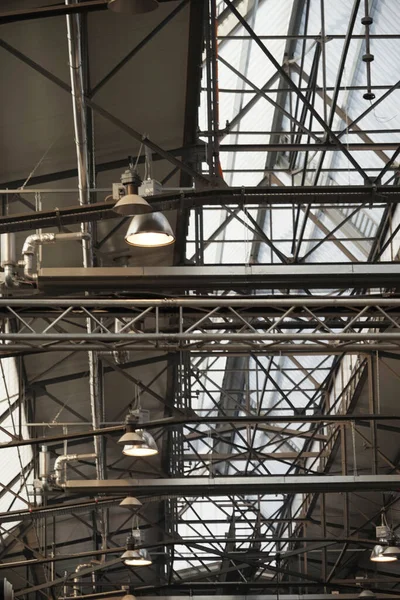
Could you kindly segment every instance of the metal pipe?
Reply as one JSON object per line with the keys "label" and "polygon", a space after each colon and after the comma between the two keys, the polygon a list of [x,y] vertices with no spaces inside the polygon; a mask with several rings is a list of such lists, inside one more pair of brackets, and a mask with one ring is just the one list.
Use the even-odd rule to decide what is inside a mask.
{"label": "metal pipe", "polygon": [[[84,84],[83,63],[81,47],[81,22],[78,14],[70,14],[66,16],[71,88],[78,173],[79,202],[81,206],[90,204],[89,181],[89,158],[86,117],[87,103],[84,91]],[[90,402],[93,428],[97,430],[100,426],[102,411],[102,404],[100,380],[100,361],[97,353],[90,350],[88,354],[89,364],[89,384]],[[96,472],[99,479],[105,478],[104,443],[102,436],[94,437],[94,444],[96,459]],[[90,241],[83,237],[82,241],[83,263],[84,268],[93,267],[93,255]],[[107,532],[106,527],[106,511],[102,511],[102,546],[106,545]],[[90,225],[81,222],[81,228],[82,234],[88,233]],[[87,318],[87,331],[89,336],[92,332],[92,321]],[[78,0],[65,0],[66,5],[78,4]]]}
{"label": "metal pipe", "polygon": [[38,474],[40,479],[46,480],[50,472],[50,456],[47,445],[42,445],[39,454],[39,472]]}
{"label": "metal pipe", "polygon": [[[74,576],[73,583],[73,596],[75,597],[79,596],[79,582],[80,578],[78,576]],[[82,569],[86,568],[90,568],[92,566],[91,562],[87,562],[89,563],[82,563],[76,567],[75,572],[77,575]]]}
{"label": "metal pipe", "polygon": [[16,280],[16,276],[15,272],[17,264],[15,237],[15,233],[6,233],[1,236],[1,265],[4,269],[4,282],[7,287],[15,287],[19,284]]}
{"label": "metal pipe", "polygon": [[[100,367],[98,353],[91,351],[88,353],[89,363],[89,381],[90,403],[92,418],[92,426],[94,430],[100,429],[102,418],[102,392],[100,378]],[[98,479],[104,479],[106,475],[103,452],[104,448],[103,440],[102,436],[94,436],[94,447],[97,458],[96,465],[96,471]],[[90,337],[94,334],[91,331],[91,324],[88,319],[88,331],[87,335]]]}
{"label": "metal pipe", "polygon": [[23,245],[22,251],[24,271],[25,278],[32,280],[37,280],[37,273],[34,272],[33,267],[34,257],[37,247],[46,244],[55,243],[59,241],[75,241],[77,240],[90,241],[91,237],[89,233],[85,231],[86,232],[56,233],[39,233],[33,234],[27,237]]}
{"label": "metal pipe", "polygon": [[62,455],[58,456],[54,463],[55,481],[56,484],[61,487],[65,485],[65,481],[63,477],[63,467],[69,462],[77,460],[82,460],[92,458],[96,458],[96,454],[92,453],[86,453],[84,454],[78,454]]}
{"label": "metal pipe", "polygon": [[[80,571],[86,568],[89,568],[96,564],[100,564],[100,561],[94,559],[90,561],[91,562],[78,564],[75,570],[75,572],[76,576],[74,576],[73,583],[73,596],[77,598],[80,594],[79,593],[79,585],[80,577],[77,575],[81,572]],[[91,575],[92,575],[92,581],[94,585],[96,581],[96,576],[94,570]],[[95,589],[92,590],[95,591]]]}
{"label": "metal pipe", "polygon": [[[74,129],[78,171],[78,187],[79,201],[80,205],[85,205],[90,203],[89,185],[89,171],[88,148],[86,131],[86,106],[84,94],[83,77],[83,64],[81,52],[81,29],[79,16],[75,14],[68,14],[66,18],[70,74]],[[87,267],[92,265],[91,254],[91,245],[84,240],[82,245],[83,255],[83,266]],[[77,0],[65,0],[66,5],[78,4]],[[81,231],[84,233],[88,231],[86,225],[81,223]]]}
{"label": "metal pipe", "polygon": [[[101,370],[101,366],[98,352],[91,351],[88,353],[89,361],[89,380],[90,402],[92,421],[92,426],[94,430],[100,429],[101,423],[104,419],[102,398],[103,392],[100,378]],[[106,478],[105,457],[104,436],[101,435],[93,437],[96,460],[96,472],[98,480],[103,480]],[[103,508],[100,512],[101,545],[104,550],[107,546],[108,528],[108,510]],[[92,322],[89,318],[87,321],[88,335],[91,335]],[[101,558],[105,562],[105,555]]]}
{"label": "metal pipe", "polygon": [[15,266],[17,264],[17,260],[15,240],[15,234],[10,233],[6,233],[1,236],[1,266],[4,267],[7,265],[11,265]]}

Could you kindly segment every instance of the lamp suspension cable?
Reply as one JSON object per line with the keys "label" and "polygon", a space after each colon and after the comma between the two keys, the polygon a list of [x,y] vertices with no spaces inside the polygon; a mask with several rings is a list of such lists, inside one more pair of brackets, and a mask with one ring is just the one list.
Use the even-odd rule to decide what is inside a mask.
{"label": "lamp suspension cable", "polygon": [[140,402],[140,394],[138,386],[135,383],[134,392],[134,399],[125,420],[125,424],[126,430],[123,436],[118,440],[118,444],[124,445],[122,451],[125,456],[136,457],[149,457],[158,454],[158,448],[154,438],[149,432],[138,427],[138,423],[143,422],[143,413]]}
{"label": "lamp suspension cable", "polygon": [[140,567],[144,566],[148,566],[152,564],[152,559],[147,549],[137,547],[141,542],[141,534],[139,526],[139,520],[137,514],[132,517],[132,528],[131,535],[127,539],[125,552],[121,556],[126,566]]}

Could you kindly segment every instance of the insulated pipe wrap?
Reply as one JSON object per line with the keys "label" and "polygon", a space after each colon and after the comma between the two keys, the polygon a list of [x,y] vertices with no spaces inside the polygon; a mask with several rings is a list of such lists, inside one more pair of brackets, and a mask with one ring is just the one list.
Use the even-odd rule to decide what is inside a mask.
{"label": "insulated pipe wrap", "polygon": [[6,233],[1,236],[1,267],[10,266],[8,265],[14,266],[17,264],[17,260],[15,238],[15,234],[11,233]]}
{"label": "insulated pipe wrap", "polygon": [[39,454],[39,478],[45,478],[49,475],[50,471],[50,455],[47,446],[42,446],[40,451]]}
{"label": "insulated pipe wrap", "polygon": [[85,454],[76,454],[62,455],[58,456],[54,464],[55,477],[55,481],[57,485],[61,486],[65,484],[63,477],[63,465],[70,462],[77,460],[83,460],[92,458],[96,458],[96,453],[87,453]]}
{"label": "insulated pipe wrap", "polygon": [[37,247],[46,244],[55,243],[61,241],[77,241],[81,240],[86,241],[90,241],[91,237],[89,233],[85,231],[80,232],[62,233],[47,233],[33,234],[27,237],[23,245],[22,251],[24,267],[24,274],[27,279],[37,279],[37,273],[34,273],[33,268],[34,257]]}

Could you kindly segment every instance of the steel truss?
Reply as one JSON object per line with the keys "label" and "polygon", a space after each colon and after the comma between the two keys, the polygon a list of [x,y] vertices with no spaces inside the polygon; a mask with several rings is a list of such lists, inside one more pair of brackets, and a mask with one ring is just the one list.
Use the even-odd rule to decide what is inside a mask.
{"label": "steel truss", "polygon": [[[263,520],[259,497],[249,500],[243,487],[244,480],[239,474],[255,473],[264,475],[263,480],[272,483],[267,470],[271,460],[286,462],[291,474],[296,474],[304,487],[292,488],[292,491],[310,491],[300,473],[310,476],[322,494],[333,489],[321,472],[327,466],[336,446],[340,444],[343,473],[340,478],[354,489],[359,480],[349,475],[345,425],[371,449],[371,472],[377,472],[377,458],[395,474],[387,485],[391,488],[398,485],[398,460],[392,462],[380,451],[376,433],[396,430],[396,425],[380,421],[375,413],[374,386],[374,365],[370,353],[386,350],[398,351],[400,340],[399,324],[400,308],[397,298],[377,298],[370,301],[359,298],[325,299],[307,298],[295,299],[282,296],[271,300],[222,298],[209,299],[145,300],[120,300],[104,301],[96,299],[74,300],[17,300],[9,299],[0,301],[0,315],[3,320],[0,340],[4,342],[2,356],[15,353],[46,352],[67,349],[72,355],[78,351],[91,349],[103,352],[104,362],[107,362],[107,352],[114,350],[144,350],[173,353],[184,351],[177,388],[171,375],[168,390],[171,399],[177,394],[174,406],[159,398],[160,402],[165,402],[167,414],[188,413],[192,419],[183,420],[171,447],[176,454],[171,458],[171,475],[185,475],[175,512],[171,512],[172,532],[182,518],[190,529],[189,534],[179,540],[180,546],[165,559],[168,577],[161,581],[157,572],[157,583],[152,586],[135,574],[131,574],[136,589],[145,595],[152,588],[158,594],[162,588],[196,591],[217,588],[217,594],[233,585],[235,590],[243,587],[246,593],[261,587],[266,588],[299,590],[299,597],[306,597],[302,592],[309,586],[330,589],[332,585],[356,589],[354,579],[336,580],[335,573],[348,545],[355,539],[361,544],[357,531],[350,531],[347,497],[345,492],[343,507],[343,530],[336,540],[343,544],[343,549],[335,562],[329,562],[326,552],[331,538],[326,529],[335,525],[328,521],[325,506],[321,499],[320,539],[315,546],[309,544],[317,539],[307,534],[306,527],[315,525],[311,510],[316,497],[312,494],[305,494],[298,508],[292,506],[293,497],[289,492],[282,506],[268,519]],[[332,186],[311,189],[304,187],[279,189],[275,187],[256,189],[235,188],[186,194],[182,193],[154,198],[154,208],[160,210],[177,209],[181,211],[195,209],[200,223],[205,207],[227,207],[227,220],[238,218],[244,206],[263,211],[285,206],[298,214],[306,208],[306,218],[311,220],[323,231],[324,241],[335,244],[343,250],[343,242],[370,243],[376,232],[368,238],[360,233],[344,233],[350,221],[371,207],[382,209],[387,213],[400,201],[399,188],[379,187],[371,186],[368,177],[372,172],[380,180],[387,171],[397,169],[392,158],[384,168],[364,169],[352,158],[351,171],[360,173],[369,185],[355,188],[336,188]],[[277,154],[285,149],[291,154],[289,168],[284,168],[294,179],[293,168],[300,164],[297,158],[301,151],[307,157],[307,151],[322,152],[336,150],[351,159],[350,151],[356,149],[364,150],[371,149],[382,160],[386,159],[383,151],[393,147],[385,143],[375,143],[358,131],[357,122],[399,87],[397,82],[388,90],[362,114],[350,119],[344,114],[347,125],[346,129],[332,130],[332,116],[341,109],[337,105],[338,92],[353,86],[344,88],[341,82],[347,51],[343,53],[335,88],[326,87],[326,68],[323,58],[325,39],[331,33],[322,29],[317,41],[322,54],[324,89],[319,89],[314,78],[310,80],[301,66],[298,86],[289,79],[291,74],[276,62],[276,73],[270,82],[257,92],[257,97],[278,93],[276,105],[281,114],[288,107],[283,96],[284,92],[296,102],[290,121],[297,126],[290,132],[286,146],[278,142],[262,148]],[[235,467],[241,485],[242,497],[228,496],[230,512],[226,508],[226,500],[208,496],[205,501],[218,508],[218,520],[225,522],[229,519],[229,533],[225,539],[213,536],[211,531],[199,531],[199,523],[207,530],[209,521],[196,514],[193,499],[185,497],[187,480],[191,478],[195,488],[196,481],[189,476],[202,470],[211,486],[218,487],[212,478],[217,472],[236,460],[243,466]],[[17,231],[49,226],[57,226],[114,217],[111,201],[95,205],[4,217],[0,217],[0,231]],[[307,259],[322,242],[316,235],[304,235],[299,221],[300,239],[293,230],[293,245],[298,247],[293,257],[285,256],[281,249],[282,240],[267,237],[263,229],[263,220],[257,221],[247,228],[252,232],[254,244],[258,244],[260,239],[271,248],[272,262],[290,263]],[[173,173],[180,169],[204,185],[208,182],[197,170],[193,156],[203,156],[204,148],[193,139],[184,141],[185,147],[167,152],[145,138],[145,144],[176,167]],[[216,175],[218,171],[218,152],[223,149],[232,152],[243,150],[261,150],[259,146],[233,144],[225,147],[218,144],[227,132],[219,132],[215,104],[216,93],[215,86],[209,92],[212,117],[209,128],[210,174]],[[335,384],[335,375],[340,372],[341,365],[335,362],[331,373],[332,362],[326,354],[367,353],[368,357],[353,363],[351,379],[338,394],[332,406],[326,399],[327,393]],[[24,588],[19,590],[17,596],[28,596],[58,585],[62,586],[72,580],[73,574],[62,577],[53,571],[50,581],[38,582],[34,566],[42,561],[51,562],[51,555],[41,559],[42,548],[32,546],[34,559],[29,561],[32,568],[32,586],[26,574]],[[360,383],[365,382],[365,372],[371,382],[369,386],[371,413],[364,416],[367,421],[349,420],[347,415],[331,424],[331,413],[350,411]],[[88,92],[88,106],[140,142],[140,134],[93,102],[93,94],[108,81],[139,49],[135,48],[94,88]],[[52,81],[56,85],[69,92],[67,85],[4,41],[2,48]],[[211,85],[215,78],[217,60],[214,35],[215,2],[211,2],[208,37]],[[318,211],[332,208],[339,211],[344,203],[353,212],[350,217],[342,215],[337,224],[327,228]],[[100,585],[107,587],[107,577],[114,571],[117,578],[121,575],[121,562],[117,559],[83,571],[83,576],[98,571],[106,572]],[[276,401],[264,412],[263,400],[266,393],[266,384],[251,384],[251,376],[264,373],[276,396]],[[249,428],[249,423],[234,422],[233,416],[239,411],[251,416],[255,413],[269,416],[269,422],[255,423],[254,431]],[[318,114],[313,105],[315,92],[324,99],[324,122],[318,119],[326,134],[323,139],[311,119],[317,120]],[[151,383],[139,382],[128,372],[113,364],[111,368],[151,395],[156,396]],[[210,411],[197,411],[193,393],[200,388],[211,401]],[[142,514],[143,522],[160,532],[159,550],[162,555],[166,546],[172,546],[165,537],[165,523],[149,523]],[[196,262],[200,265],[204,260],[204,248],[218,237],[218,232],[214,232],[208,241],[198,235]],[[222,385],[217,371],[213,372],[213,361],[230,353],[232,355],[226,365],[226,372]],[[72,541],[91,543],[96,539],[96,527],[79,517],[80,508],[74,506],[76,522],[88,526],[91,537]],[[46,396],[63,408],[64,401],[48,390],[43,382],[36,383],[36,394]],[[120,550],[120,545],[114,543],[117,536],[130,530],[122,525],[109,535],[109,555]],[[313,368],[304,366],[299,355],[319,353],[323,356]],[[269,59],[268,50],[263,44],[263,36],[257,36],[248,23],[245,30]],[[352,130],[365,144],[347,145],[342,141],[346,130]],[[20,18],[33,18],[41,12],[66,11],[60,6],[25,12]],[[75,175],[74,170],[31,179],[31,183]],[[321,577],[310,575],[307,568],[321,554]],[[53,548],[44,544],[44,554],[56,550],[58,560],[62,561],[63,539]],[[371,254],[370,260],[378,260],[382,252],[384,235],[380,232],[376,237],[379,250]],[[281,410],[287,420],[293,419],[292,428],[278,420],[273,425],[274,413]],[[316,169],[308,168],[305,160],[302,175],[316,171],[315,179],[324,171],[321,160]],[[269,438],[259,447],[255,441],[256,429],[268,433]],[[179,565],[186,561],[189,551],[192,571],[183,575],[179,570]],[[95,550],[72,555],[71,560],[100,555],[101,551]],[[254,103],[254,99],[240,109],[234,120],[238,123]],[[96,166],[102,170],[125,166],[125,160]],[[228,1],[226,3],[241,23],[245,19],[235,8],[238,3]],[[385,285],[396,288],[398,275],[395,268]],[[244,523],[248,536],[252,538],[250,546],[245,546],[240,528]],[[315,425],[300,411],[318,413],[314,417],[323,419]],[[214,428],[205,429],[204,424],[213,425],[208,415],[215,410],[218,414]],[[234,377],[237,365],[242,365],[243,377],[238,390],[238,378]],[[299,247],[307,242],[317,244],[301,256]],[[114,334],[114,321],[116,317],[123,323],[121,333]],[[344,38],[347,46],[354,37],[351,24]],[[81,421],[83,416],[66,405],[65,410]],[[193,445],[197,439],[205,442],[205,451],[200,451]],[[285,563],[280,565],[276,552],[286,552]],[[92,333],[86,338],[86,318],[92,324]],[[257,410],[250,403],[251,396],[259,396]],[[269,89],[279,76],[282,84],[275,90]],[[301,39],[299,32],[293,31],[286,39]],[[235,353],[246,355],[242,362],[235,362]],[[364,519],[362,529],[365,538],[370,534]],[[118,467],[112,463],[108,468],[113,475]],[[330,88],[334,92],[332,100],[325,95]],[[289,558],[299,559],[299,563],[295,568]],[[23,512],[25,517],[33,518],[29,509]],[[142,47],[153,36],[154,32],[143,40]],[[342,229],[340,239],[334,239],[338,229]],[[331,110],[328,123],[327,106],[330,101]],[[353,279],[347,278],[346,288],[353,284]],[[238,573],[242,580],[228,579]],[[23,535],[13,536],[25,544]],[[296,447],[299,439],[305,442],[304,446]],[[260,540],[265,540],[267,545],[260,549]],[[193,70],[195,74],[199,61],[194,61]],[[305,132],[309,135],[308,142],[303,144]],[[204,360],[213,352],[210,364]],[[361,431],[367,427],[370,439]],[[397,232],[396,227],[390,234],[392,240]],[[43,507],[43,511],[49,510],[49,516],[53,507]],[[286,600],[299,600],[295,597],[282,597]],[[194,511],[194,517],[187,518],[190,510]],[[279,130],[274,128],[273,134],[278,138]],[[265,171],[272,172],[280,170],[271,167]],[[174,156],[183,157],[184,161],[174,160]],[[66,436],[59,435],[59,441],[65,441]],[[281,355],[285,355],[285,362],[282,367]],[[100,7],[100,2],[95,1],[92,6]],[[306,422],[310,422],[310,428],[302,427]],[[308,87],[300,87],[304,79]],[[249,211],[244,218],[250,222]],[[263,354],[268,356],[267,361],[262,361]],[[296,394],[302,397],[296,404]],[[295,428],[294,423],[300,423],[300,429]],[[201,551],[196,559],[195,550]],[[197,106],[195,97],[192,106]],[[307,39],[306,30],[302,38]],[[282,399],[286,406],[282,410]],[[319,417],[325,410],[327,415]],[[385,584],[391,581],[387,576]],[[346,249],[348,259],[350,250]],[[64,514],[61,506],[59,513]],[[154,488],[149,491],[154,495]]]}
{"label": "steel truss", "polygon": [[[234,187],[217,190],[168,192],[150,198],[155,210],[170,210],[182,207],[188,209],[204,206],[223,206],[228,205],[272,207],[300,205],[334,206],[364,204],[368,207],[400,203],[400,191],[398,186],[386,186],[369,185],[365,186],[320,186],[316,187],[304,186],[286,186],[282,188],[265,186],[251,187]],[[71,206],[25,213],[0,216],[0,232],[8,232],[67,225],[80,222],[95,221],[102,219],[117,218],[112,209],[115,203],[114,199],[85,206]],[[54,193],[65,194],[76,193],[76,190],[51,190],[41,189],[34,192],[45,196]],[[4,189],[0,192],[10,197],[17,197],[33,191],[27,190],[21,194],[21,190]]]}
{"label": "steel truss", "polygon": [[[228,298],[203,299],[198,297],[156,300],[86,299],[53,299],[0,299],[0,314],[3,324],[0,340],[6,342],[2,355],[8,355],[13,351],[30,351],[137,350],[174,352],[181,350],[196,352],[246,352],[272,354],[283,352],[288,354],[311,353],[371,352],[377,350],[398,350],[400,342],[400,298],[303,298],[277,297],[273,299],[249,298]],[[116,316],[123,324],[117,334],[114,329],[114,320]],[[92,325],[91,334],[84,330],[85,319],[89,319]],[[14,330],[9,326],[14,322]]]}

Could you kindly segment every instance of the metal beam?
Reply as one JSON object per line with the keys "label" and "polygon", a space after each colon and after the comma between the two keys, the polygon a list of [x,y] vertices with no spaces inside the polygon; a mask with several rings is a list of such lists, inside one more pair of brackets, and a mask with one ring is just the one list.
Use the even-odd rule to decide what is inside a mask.
{"label": "metal beam", "polygon": [[[51,4],[47,6],[39,6],[31,8],[27,8],[11,11],[4,12],[0,13],[0,25],[23,21],[62,16],[75,13],[95,12],[96,11],[107,10],[107,0],[85,0],[77,4],[68,6],[61,3],[57,4]],[[167,2],[171,0],[157,0],[160,2]]]}
{"label": "metal beam", "polygon": [[[166,193],[148,198],[155,211],[164,211],[182,208],[189,209],[200,206],[247,205],[256,206],[312,204],[323,206],[366,203],[372,206],[392,204],[398,204],[400,200],[400,189],[397,185],[392,187],[344,186],[325,186],[317,187],[303,186],[266,187],[236,187],[220,190],[182,192]],[[105,219],[118,218],[112,209],[115,203],[114,199],[85,206],[74,205],[64,208],[14,214],[0,217],[0,233],[20,231],[27,231],[39,228],[54,227],[60,227],[71,224]],[[9,190],[5,189],[0,192],[10,196],[22,194],[20,190]],[[70,192],[76,193],[75,189]]]}
{"label": "metal beam", "polygon": [[[158,154],[175,166],[190,176],[196,181],[204,186],[209,186],[209,180],[185,163],[181,161],[149,139],[147,136],[139,132],[129,125],[123,122],[89,98],[85,95],[84,100],[87,106],[117,127],[123,131],[129,136]],[[69,94],[71,93],[71,87],[58,77],[3,40],[0,40],[0,46],[19,60],[24,63]]]}
{"label": "metal beam", "polygon": [[158,25],[135,46],[131,51],[112,68],[92,89],[89,95],[91,98],[107,83],[150,41],[188,4],[189,0],[182,0]]}
{"label": "metal beam", "polygon": [[112,290],[120,289],[136,291],[141,290],[156,290],[159,294],[169,290],[183,289],[252,290],[323,288],[333,289],[368,288],[394,288],[400,275],[400,267],[399,263],[383,264],[348,263],[344,264],[271,265],[239,266],[176,267],[78,268],[41,268],[38,275],[38,288],[50,294],[59,291],[71,291]]}
{"label": "metal beam", "polygon": [[[3,318],[7,315],[8,307],[30,309],[29,316],[33,315],[35,310],[39,311],[37,315],[43,317],[40,311],[46,309],[49,317],[49,310],[53,314],[62,308],[74,308],[78,309],[74,316],[88,317],[82,310],[82,306],[95,312],[105,308],[114,310],[123,309],[128,311],[150,307],[156,307],[168,309],[183,307],[212,308],[218,307],[265,308],[276,310],[280,307],[317,308],[321,310],[325,308],[347,308],[384,307],[394,309],[400,309],[400,298],[375,295],[363,297],[331,297],[287,296],[283,295],[275,298],[254,296],[250,298],[242,296],[222,297],[210,297],[194,296],[162,298],[111,298],[92,297],[74,298],[8,298],[0,297],[0,311]],[[319,265],[323,268],[324,264]]]}
{"label": "metal beam", "polygon": [[340,492],[397,491],[400,486],[400,475],[322,476],[306,476],[299,476],[219,477],[212,479],[205,477],[195,477],[159,479],[122,479],[101,481],[97,480],[69,480],[63,486],[66,492],[76,492],[89,495],[101,493],[126,493],[131,492],[138,496],[147,495],[162,495],[166,497],[174,495],[202,497],[232,495],[307,493],[316,492],[335,493]]}
{"label": "metal beam", "polygon": [[332,131],[329,126],[309,102],[276,59],[251,28],[244,18],[230,0],[224,0],[225,3],[231,10],[243,27],[281,75],[282,80],[292,89],[307,108],[325,132],[328,140],[330,139],[336,150],[341,150],[364,180],[368,182],[368,178],[364,170],[354,158],[345,145],[341,143],[339,139]]}
{"label": "metal beam", "polygon": [[41,7],[41,6],[10,11],[0,13],[0,25],[29,20],[69,15],[68,14],[98,11],[107,9],[107,0],[87,0],[74,5],[63,5],[65,4],[52,5]]}
{"label": "metal beam", "polygon": [[[361,0],[354,0],[352,9],[349,18],[347,30],[338,67],[334,91],[333,94],[330,109],[329,119],[327,124],[330,130],[332,129],[335,115],[335,111],[339,96],[342,79],[346,64],[348,54],[351,42],[360,3]],[[323,164],[326,150],[320,154],[318,164],[314,178],[314,183],[316,186]],[[364,180],[368,181],[368,179],[364,171]],[[360,170],[360,174],[363,175],[363,174]],[[350,159],[349,155],[346,156]],[[337,141],[340,138],[336,138]]]}
{"label": "metal beam", "polygon": [[[221,152],[243,152],[248,153],[253,152],[257,153],[264,152],[274,152],[278,153],[315,151],[334,152],[338,152],[337,148],[330,143],[322,140],[314,143],[297,143],[293,142],[281,143],[273,143],[253,144],[249,143],[229,144],[223,144],[219,147]],[[394,142],[365,142],[359,143],[355,142],[351,142],[345,146],[351,151],[372,151],[377,152],[378,150],[385,151],[398,150],[398,145]],[[379,181],[380,177],[377,177],[377,182]]]}
{"label": "metal beam", "polygon": [[[37,299],[0,299],[0,315],[3,320],[11,320],[15,325],[13,331],[0,332],[0,340],[10,342],[3,346],[2,356],[8,356],[17,351],[33,352],[99,350],[134,350],[211,352],[215,351],[275,354],[283,351],[290,354],[309,353],[371,352],[377,350],[400,351],[400,299],[373,297],[321,298],[297,297],[251,298],[208,298],[130,299]],[[123,330],[117,334],[105,326],[104,318],[107,313],[111,316],[118,316],[124,323]],[[391,282],[392,287],[400,265],[376,265]],[[368,285],[384,284],[384,280],[375,278],[367,270],[360,273],[368,278]],[[93,332],[88,334],[82,325],[87,318],[94,322]],[[285,328],[285,321],[298,323],[299,333]],[[312,265],[298,267],[303,279]],[[212,327],[217,314],[223,324],[227,327]],[[268,289],[264,279],[256,280],[262,290]],[[381,321],[394,327],[382,331]],[[334,316],[343,318],[335,321],[334,330],[330,321]],[[164,267],[167,274],[172,275],[175,268]],[[98,328],[98,315],[103,318],[103,326]],[[223,273],[229,278],[229,272],[236,273],[232,267]],[[209,276],[210,269],[200,268],[203,274]],[[277,285],[285,288],[289,286],[279,280]],[[214,285],[222,285],[221,280],[214,280]],[[151,276],[157,275],[159,271],[152,269]],[[71,331],[71,323],[75,323],[76,329]],[[355,278],[350,270],[346,276]],[[194,278],[194,288],[200,286]],[[242,285],[249,279],[243,276]],[[319,268],[314,271],[318,278]],[[371,265],[358,265],[365,268]],[[157,293],[161,291],[159,283]]]}
{"label": "metal beam", "polygon": [[[332,600],[332,594],[326,594],[322,593],[316,594],[306,594],[279,594],[279,600]],[[177,596],[169,595],[164,595],[150,596],[146,595],[146,600],[193,600],[194,595],[181,595]],[[224,600],[249,600],[249,595],[234,595],[222,593],[217,595]],[[277,600],[277,594],[251,594],[251,600]],[[351,594],[335,594],[335,600],[359,600],[359,593]],[[383,593],[373,593],[378,600],[386,598],[399,598],[399,594]],[[82,600],[88,600],[103,596],[100,594],[93,595],[78,596]],[[196,600],[209,600],[210,596],[196,595]],[[117,596],[119,593],[119,589],[109,593]],[[67,598],[61,597],[60,600],[68,600]],[[120,593],[126,593],[126,590]]]}

